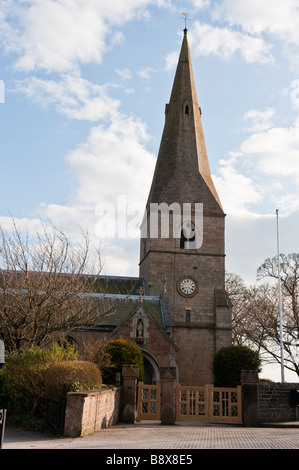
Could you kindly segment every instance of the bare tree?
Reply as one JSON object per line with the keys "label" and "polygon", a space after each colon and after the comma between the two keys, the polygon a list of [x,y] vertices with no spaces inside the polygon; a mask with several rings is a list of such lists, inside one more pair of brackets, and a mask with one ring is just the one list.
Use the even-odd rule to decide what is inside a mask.
{"label": "bare tree", "polygon": [[[299,253],[292,253],[287,255],[280,254],[280,273],[282,300],[282,322],[283,338],[284,360],[286,368],[296,372],[299,377]],[[276,286],[278,279],[278,256],[271,259],[269,258],[257,269],[258,279],[270,278],[275,281]],[[277,301],[276,314],[278,324],[278,303]],[[280,338],[278,333],[275,338],[277,344]],[[276,354],[276,360],[280,362],[280,357]]]}
{"label": "bare tree", "polygon": [[265,305],[269,308],[271,295],[266,286],[247,286],[241,277],[231,273],[226,274],[226,290],[230,298],[232,305],[232,340],[234,345],[246,345],[256,350],[261,354],[263,351],[263,344],[265,336],[263,322],[265,318],[260,316],[260,312],[265,310]]}
{"label": "bare tree", "polygon": [[[271,259],[267,259],[257,270],[258,280],[267,279],[271,282],[249,286],[245,284],[241,277],[233,274],[226,274],[226,289],[232,302],[232,313],[233,343],[246,345],[259,352],[261,359],[268,363],[281,363],[280,340],[279,306],[278,297],[278,260],[277,256]],[[283,341],[284,357],[284,366],[291,371],[296,372],[299,377],[299,296],[299,254],[294,253],[287,255],[281,255],[280,272],[282,292]]]}
{"label": "bare tree", "polygon": [[233,344],[238,345],[243,345],[247,343],[247,339],[244,333],[244,324],[245,318],[244,311],[245,313],[246,296],[247,288],[242,278],[238,275],[231,273],[226,273],[225,287],[227,294],[228,294],[232,304],[232,340]]}
{"label": "bare tree", "polygon": [[41,223],[42,229],[32,237],[27,231],[23,233],[12,219],[12,230],[6,230],[0,226],[0,336],[4,341],[8,351],[21,351],[35,346],[40,347],[85,325],[92,323],[112,307],[105,299],[94,301],[90,295],[101,269],[100,256],[97,250],[95,262],[90,266],[90,245],[88,235],[82,232],[81,242],[77,245],[72,245],[68,237],[51,222]]}

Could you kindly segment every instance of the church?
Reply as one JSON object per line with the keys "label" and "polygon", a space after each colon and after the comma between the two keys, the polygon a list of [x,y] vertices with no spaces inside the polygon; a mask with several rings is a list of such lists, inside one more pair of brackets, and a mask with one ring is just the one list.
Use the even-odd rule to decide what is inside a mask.
{"label": "church", "polygon": [[201,119],[201,109],[198,102],[188,41],[188,32],[185,28],[170,100],[165,109],[165,122],[154,174],[145,210],[140,239],[139,277],[98,277],[98,295],[113,299],[113,311],[101,318],[98,323],[84,332],[92,338],[121,339],[133,341],[140,346],[144,357],[145,383],[154,384],[160,381],[161,368],[173,367],[176,371],[176,382],[185,385],[200,386],[214,381],[212,367],[214,355],[218,349],[231,344],[231,312],[229,299],[225,291],[225,215],[211,176]]}

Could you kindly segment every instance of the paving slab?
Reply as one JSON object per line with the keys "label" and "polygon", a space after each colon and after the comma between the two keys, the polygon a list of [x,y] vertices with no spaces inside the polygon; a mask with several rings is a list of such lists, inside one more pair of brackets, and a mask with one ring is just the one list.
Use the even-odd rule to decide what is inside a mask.
{"label": "paving slab", "polygon": [[19,428],[11,427],[6,427],[4,435],[4,440],[3,444],[2,449],[54,449],[62,445],[68,445],[72,440],[72,438],[56,437],[51,434],[46,434],[38,432],[24,430]]}
{"label": "paving slab", "polygon": [[104,450],[115,449],[131,450],[138,449],[165,449],[169,450],[212,449],[299,449],[299,427],[294,423],[284,423],[284,426],[279,426],[248,428],[242,426],[226,425],[213,425],[198,423],[182,423],[172,426],[165,426],[157,422],[143,422],[135,424],[118,424],[83,437],[74,438],[56,437],[8,427],[5,431],[3,449],[56,449],[100,449]]}

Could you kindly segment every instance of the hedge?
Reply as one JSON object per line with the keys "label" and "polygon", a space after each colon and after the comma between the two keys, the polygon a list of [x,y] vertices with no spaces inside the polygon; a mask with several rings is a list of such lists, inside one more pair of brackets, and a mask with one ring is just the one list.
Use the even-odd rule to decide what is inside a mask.
{"label": "hedge", "polygon": [[29,349],[24,353],[14,353],[6,357],[6,362],[4,367],[0,373],[1,390],[0,395],[0,408],[4,408],[8,409],[10,413],[21,413],[32,410],[36,396],[43,396],[45,392],[45,372],[50,365],[61,361],[76,360],[78,354],[72,346],[63,347],[55,343],[51,345],[48,349],[41,349],[39,348]]}
{"label": "hedge", "polygon": [[256,351],[251,350],[249,347],[240,345],[233,346],[224,347],[218,350],[214,357],[213,367],[214,379],[214,385],[220,387],[235,387],[240,384],[241,374],[241,370],[253,370],[260,371],[261,361],[259,355]]}
{"label": "hedge", "polygon": [[73,392],[100,388],[102,384],[102,378],[101,373],[96,364],[88,361],[65,361],[63,362],[51,365],[45,372],[45,393],[47,397],[56,399],[65,400],[68,392]]}

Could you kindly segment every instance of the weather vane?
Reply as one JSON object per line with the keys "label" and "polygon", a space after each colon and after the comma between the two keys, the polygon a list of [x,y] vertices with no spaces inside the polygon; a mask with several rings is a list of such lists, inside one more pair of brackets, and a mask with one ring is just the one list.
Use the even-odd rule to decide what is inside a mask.
{"label": "weather vane", "polygon": [[187,29],[187,23],[188,19],[190,22],[190,19],[188,17],[188,13],[184,13],[183,11],[182,15],[185,16],[180,18],[183,19],[185,22],[185,29]]}

